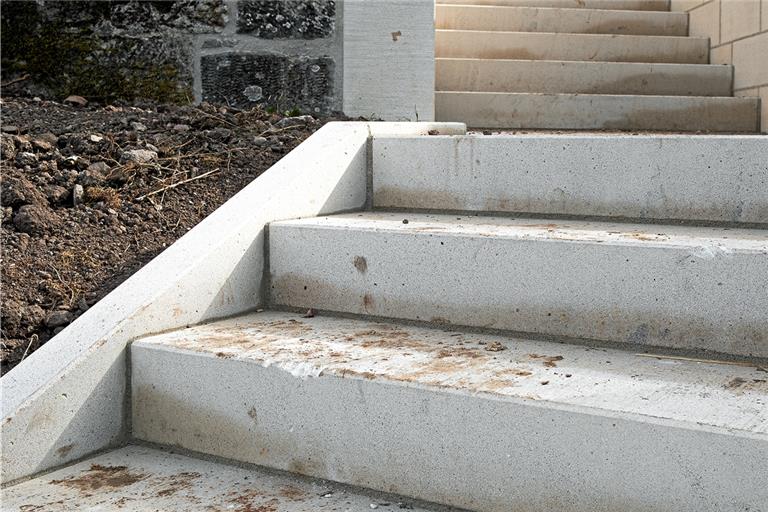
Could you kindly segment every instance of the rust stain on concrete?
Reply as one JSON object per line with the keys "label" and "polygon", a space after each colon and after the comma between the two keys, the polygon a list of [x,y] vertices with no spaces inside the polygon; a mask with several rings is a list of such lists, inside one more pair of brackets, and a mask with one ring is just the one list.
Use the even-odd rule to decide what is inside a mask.
{"label": "rust stain on concrete", "polygon": [[115,489],[132,485],[147,478],[146,474],[130,472],[126,466],[106,466],[94,464],[89,469],[82,472],[80,476],[76,477],[72,477],[60,480],[51,480],[51,484],[59,485],[71,488],[76,489],[82,493],[89,493],[104,488]]}

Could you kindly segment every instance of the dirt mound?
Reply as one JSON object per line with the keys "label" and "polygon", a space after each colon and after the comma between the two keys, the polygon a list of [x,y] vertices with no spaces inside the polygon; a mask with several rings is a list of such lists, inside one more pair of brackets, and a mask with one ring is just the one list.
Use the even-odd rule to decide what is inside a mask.
{"label": "dirt mound", "polygon": [[2,265],[2,372],[8,370],[66,326],[142,266],[319,128],[323,123],[308,116],[284,117],[256,109],[247,111],[204,105],[199,107],[143,104],[128,106],[86,107],[20,98],[2,99],[2,132],[0,142],[2,185]]}

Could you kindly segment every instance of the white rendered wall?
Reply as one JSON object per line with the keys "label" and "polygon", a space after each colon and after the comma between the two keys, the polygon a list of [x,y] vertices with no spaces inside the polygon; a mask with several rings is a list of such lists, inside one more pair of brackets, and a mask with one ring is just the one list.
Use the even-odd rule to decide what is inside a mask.
{"label": "white rendered wall", "polygon": [[434,0],[344,0],[343,6],[343,110],[346,115],[391,121],[430,121],[434,119]]}

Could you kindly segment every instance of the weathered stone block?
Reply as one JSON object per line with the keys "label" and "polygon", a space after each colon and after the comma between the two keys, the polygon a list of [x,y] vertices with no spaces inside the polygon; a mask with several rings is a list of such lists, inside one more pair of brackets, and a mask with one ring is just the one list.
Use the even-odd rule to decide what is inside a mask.
{"label": "weathered stone block", "polygon": [[334,0],[292,0],[284,1],[262,0],[239,0],[238,5],[238,32],[250,34],[257,37],[268,39],[284,38],[311,39],[326,37],[333,33],[335,25],[335,14],[336,6]]}
{"label": "weathered stone block", "polygon": [[201,60],[202,90],[202,100],[217,103],[224,103],[238,107],[251,107],[255,105],[270,106],[282,111],[297,108],[305,112],[315,113],[328,113],[332,108],[334,60],[329,57],[310,58],[306,57],[287,57],[283,55],[230,53],[204,56]]}

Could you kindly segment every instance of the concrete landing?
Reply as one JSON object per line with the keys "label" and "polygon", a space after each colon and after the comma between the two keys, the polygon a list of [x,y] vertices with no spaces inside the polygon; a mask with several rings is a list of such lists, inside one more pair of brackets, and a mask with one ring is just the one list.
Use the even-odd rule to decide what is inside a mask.
{"label": "concrete landing", "polygon": [[295,313],[263,312],[146,338],[132,344],[133,428],[137,438],[327,479],[485,512],[527,511],[612,512],[619,510],[733,511],[758,510],[768,499],[763,483],[768,453],[766,373],[756,367],[641,356],[635,353],[326,316],[307,318]]}
{"label": "concrete landing", "polygon": [[423,508],[405,499],[352,488],[329,482],[307,479],[251,467],[241,467],[193,458],[168,451],[139,446],[127,446],[2,490],[2,508],[4,512],[122,511],[131,512],[164,511],[259,512],[369,511],[375,508],[381,511],[407,509],[421,512],[457,510],[439,506]]}

